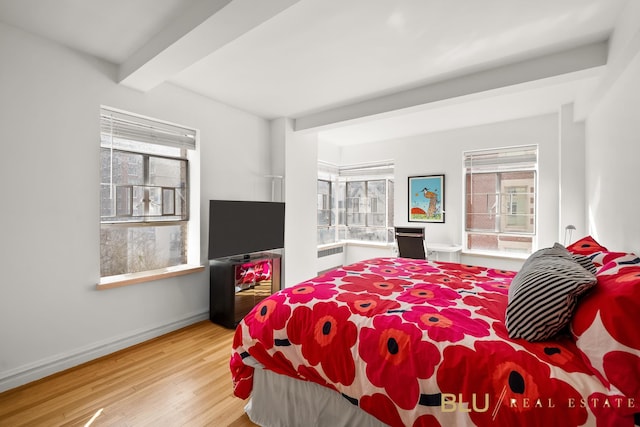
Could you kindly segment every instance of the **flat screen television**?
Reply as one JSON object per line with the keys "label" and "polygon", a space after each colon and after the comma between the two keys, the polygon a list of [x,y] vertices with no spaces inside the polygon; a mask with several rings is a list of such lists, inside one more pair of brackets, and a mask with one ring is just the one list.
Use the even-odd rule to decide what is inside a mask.
{"label": "flat screen television", "polygon": [[279,202],[210,200],[209,213],[209,235],[208,258],[212,259],[236,256],[244,256],[252,253],[284,248],[285,203]]}

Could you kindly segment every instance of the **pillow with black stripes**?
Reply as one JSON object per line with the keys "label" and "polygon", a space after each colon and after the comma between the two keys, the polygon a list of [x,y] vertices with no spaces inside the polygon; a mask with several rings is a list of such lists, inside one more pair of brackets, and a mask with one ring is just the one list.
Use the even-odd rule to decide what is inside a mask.
{"label": "pillow with black stripes", "polygon": [[595,275],[580,265],[562,245],[557,244],[553,247],[539,250],[530,256],[516,275],[510,285],[506,315],[506,327],[511,338],[520,338],[530,341],[540,341],[552,338],[564,329],[568,324],[578,301],[579,297],[596,285],[597,281]]}
{"label": "pillow with black stripes", "polygon": [[591,259],[586,256],[579,254],[571,254],[572,259],[585,269],[591,273],[595,275],[597,272],[597,268],[595,264],[593,263]]}

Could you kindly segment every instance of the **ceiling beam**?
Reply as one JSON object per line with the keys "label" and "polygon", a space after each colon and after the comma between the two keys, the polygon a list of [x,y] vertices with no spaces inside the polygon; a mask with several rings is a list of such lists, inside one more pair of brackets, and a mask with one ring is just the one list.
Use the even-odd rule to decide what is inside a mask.
{"label": "ceiling beam", "polygon": [[164,82],[176,74],[265,22],[300,0],[200,0],[187,10],[119,66],[119,83],[144,92],[149,90]]}
{"label": "ceiling beam", "polygon": [[574,48],[539,56],[535,58],[507,64],[465,75],[374,98],[360,102],[295,118],[294,130],[298,131],[325,128],[341,123],[349,122],[353,123],[400,112],[408,112],[446,102],[460,101],[471,96],[501,92],[525,85],[545,83],[564,79],[593,77],[596,73],[600,73],[607,62],[607,41],[599,41]]}

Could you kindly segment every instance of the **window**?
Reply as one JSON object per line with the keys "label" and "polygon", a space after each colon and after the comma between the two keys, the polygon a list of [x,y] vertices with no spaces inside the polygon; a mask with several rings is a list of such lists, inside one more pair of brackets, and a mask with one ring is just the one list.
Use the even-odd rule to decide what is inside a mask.
{"label": "window", "polygon": [[387,206],[392,205],[393,199],[389,204],[387,196],[388,186],[393,186],[393,181],[386,179],[377,179],[362,181],[346,181],[346,231],[348,240],[359,240],[385,242],[389,242],[388,231],[389,227],[392,227],[393,217],[388,215]]}
{"label": "window", "polygon": [[507,253],[516,253],[529,254],[533,251],[536,234],[537,146],[524,146],[519,147],[468,152],[464,153],[465,197],[465,249],[472,252]]}
{"label": "window", "polygon": [[189,161],[188,152],[195,149],[195,131],[103,108],[101,114],[101,236],[100,254],[102,277],[153,270],[187,264],[189,213]]}
{"label": "window", "polygon": [[340,170],[334,165],[319,163],[318,168],[317,190],[318,194],[317,217],[317,239],[318,245],[334,243],[338,241],[338,226],[339,222],[338,215],[338,203],[343,203],[343,201],[338,202],[336,195],[339,193],[337,178]]}
{"label": "window", "polygon": [[318,235],[318,244],[334,243],[336,240],[336,225],[333,198],[333,182],[328,179],[318,179],[317,185],[318,197],[317,215]]}
{"label": "window", "polygon": [[318,180],[318,185],[317,189],[318,193],[318,226],[323,226],[327,227],[332,225],[332,208],[331,197],[332,193],[331,186],[331,182],[327,180]]}
{"label": "window", "polygon": [[393,164],[387,163],[367,166],[347,167],[332,167],[323,164],[319,165],[319,176],[323,176],[318,180],[318,244],[325,244],[345,240],[353,240],[388,243],[393,241]]}

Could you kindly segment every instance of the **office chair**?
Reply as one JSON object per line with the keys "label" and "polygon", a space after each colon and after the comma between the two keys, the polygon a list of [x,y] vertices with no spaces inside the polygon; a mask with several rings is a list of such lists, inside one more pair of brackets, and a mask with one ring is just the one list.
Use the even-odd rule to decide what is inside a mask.
{"label": "office chair", "polygon": [[424,248],[425,232],[424,228],[408,227],[395,227],[395,238],[397,242],[399,256],[404,258],[421,259],[426,259],[425,246]]}

